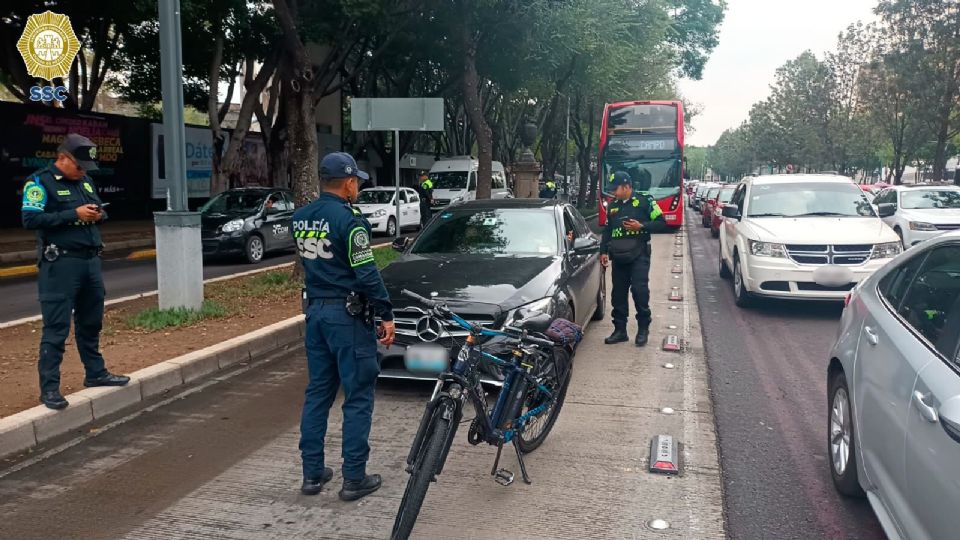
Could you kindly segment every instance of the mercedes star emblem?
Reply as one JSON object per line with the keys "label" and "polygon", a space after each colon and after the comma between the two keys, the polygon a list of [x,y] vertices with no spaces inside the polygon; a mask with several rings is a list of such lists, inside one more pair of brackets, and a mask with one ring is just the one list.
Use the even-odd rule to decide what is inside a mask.
{"label": "mercedes star emblem", "polygon": [[440,322],[432,317],[428,316],[424,316],[417,321],[416,328],[416,332],[418,337],[425,342],[433,342],[440,338],[440,337],[443,332],[443,328]]}

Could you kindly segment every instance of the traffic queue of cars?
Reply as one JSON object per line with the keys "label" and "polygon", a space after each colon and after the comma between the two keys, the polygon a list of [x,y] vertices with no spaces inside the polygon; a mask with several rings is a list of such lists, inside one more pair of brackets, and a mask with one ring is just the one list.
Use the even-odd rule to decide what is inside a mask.
{"label": "traffic queue of cars", "polygon": [[960,501],[960,477],[953,468],[960,462],[960,188],[949,186],[892,186],[866,191],[848,178],[835,175],[776,175],[743,178],[727,202],[720,202],[721,187],[713,197],[721,213],[719,270],[722,277],[732,278],[736,305],[743,307],[764,298],[844,300],[838,336],[827,361],[827,461],[836,490],[846,496],[867,497],[888,538],[953,539],[960,528],[960,516],[953,510]]}

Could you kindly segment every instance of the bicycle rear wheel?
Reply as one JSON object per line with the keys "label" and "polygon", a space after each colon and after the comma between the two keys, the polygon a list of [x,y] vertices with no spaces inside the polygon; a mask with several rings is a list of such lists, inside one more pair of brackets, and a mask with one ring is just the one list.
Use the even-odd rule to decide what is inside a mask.
{"label": "bicycle rear wheel", "polygon": [[414,527],[430,484],[436,472],[440,467],[445,443],[448,433],[451,428],[450,421],[442,416],[442,406],[435,411],[433,421],[416,460],[405,490],[395,521],[391,537],[392,540],[404,540],[408,538]]}
{"label": "bicycle rear wheel", "polygon": [[[517,443],[522,453],[529,453],[537,449],[543,442],[549,434],[559,415],[564,401],[571,374],[571,365],[569,353],[561,348],[555,348],[553,354],[540,365],[536,377],[540,382],[555,397],[555,401],[544,411],[528,420],[522,431],[518,435]],[[533,386],[528,391],[526,399],[520,413],[525,414],[549,401],[548,397]]]}

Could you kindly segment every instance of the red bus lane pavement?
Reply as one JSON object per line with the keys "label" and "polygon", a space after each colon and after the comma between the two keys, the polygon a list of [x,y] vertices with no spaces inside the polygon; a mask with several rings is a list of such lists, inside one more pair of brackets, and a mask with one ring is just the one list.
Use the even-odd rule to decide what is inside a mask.
{"label": "red bus lane pavement", "polygon": [[[356,504],[338,501],[341,412],[337,403],[331,412],[326,462],[337,471],[333,482],[316,498],[299,495],[298,422],[306,376],[302,347],[264,359],[235,374],[215,378],[135,414],[116,421],[54,455],[0,471],[0,509],[5,537],[22,539],[51,537],[156,539],[187,538],[387,538],[407,479],[403,464],[432,384],[384,381],[378,387],[368,471],[384,475],[384,488]],[[631,344],[602,345],[613,326],[607,320],[591,324],[577,354],[571,383],[561,415],[546,442],[526,460],[533,484],[498,485],[489,474],[496,449],[466,443],[466,423],[460,429],[442,474],[430,488],[414,533],[414,538],[685,538],[725,538],[721,480],[712,407],[689,257],[672,258],[674,246],[686,251],[686,241],[671,234],[654,237],[655,262],[651,274],[653,322],[650,345],[640,350]],[[679,451],[680,475],[650,473],[651,441],[659,434],[671,436]],[[518,472],[515,458],[506,451],[500,465]],[[661,350],[668,335],[682,347],[678,352]],[[670,291],[681,291],[682,300],[670,301]],[[670,271],[679,262],[682,274]]]}

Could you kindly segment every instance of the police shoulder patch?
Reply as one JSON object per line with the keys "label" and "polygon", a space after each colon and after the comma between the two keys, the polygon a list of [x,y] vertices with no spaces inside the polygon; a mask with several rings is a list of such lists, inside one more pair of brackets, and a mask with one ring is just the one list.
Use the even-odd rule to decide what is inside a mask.
{"label": "police shoulder patch", "polygon": [[41,184],[32,180],[25,184],[23,193],[22,204],[22,209],[32,211],[42,211],[45,207],[47,196],[46,190]]}
{"label": "police shoulder patch", "polygon": [[351,267],[355,267],[375,261],[370,242],[369,234],[364,227],[355,227],[349,232],[348,243],[348,257]]}

